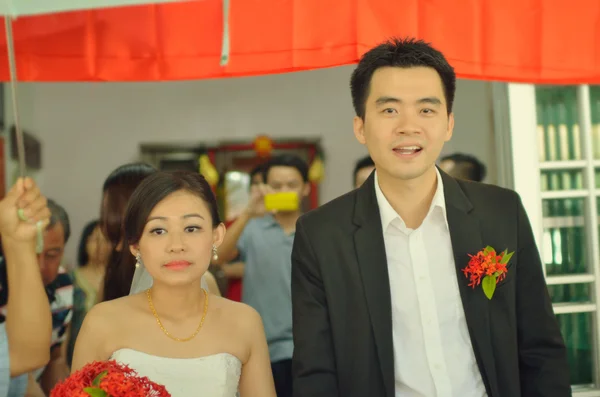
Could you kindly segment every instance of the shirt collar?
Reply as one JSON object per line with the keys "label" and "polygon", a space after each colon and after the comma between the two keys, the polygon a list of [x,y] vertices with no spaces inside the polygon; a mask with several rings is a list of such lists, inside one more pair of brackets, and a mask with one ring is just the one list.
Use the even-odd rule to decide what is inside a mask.
{"label": "shirt collar", "polygon": [[[384,230],[385,231],[391,223],[397,219],[401,222],[402,226],[406,228],[405,222],[393,208],[383,193],[379,185],[377,171],[375,171],[375,181],[374,181],[376,197],[380,213],[381,222]],[[430,217],[435,209],[439,208],[443,217],[446,227],[448,227],[446,212],[445,196],[444,194],[443,181],[440,173],[436,166],[437,187],[430,208],[426,217]]]}
{"label": "shirt collar", "polygon": [[[272,214],[266,214],[263,218],[258,218],[262,225],[261,225],[263,229],[276,228],[274,227],[281,229],[283,233],[283,230],[280,225]],[[292,235],[292,236],[296,233],[294,232],[291,233],[286,235]]]}
{"label": "shirt collar", "polygon": [[276,226],[279,226],[279,223],[277,222],[272,214],[267,214],[260,218],[263,228],[268,228]]}

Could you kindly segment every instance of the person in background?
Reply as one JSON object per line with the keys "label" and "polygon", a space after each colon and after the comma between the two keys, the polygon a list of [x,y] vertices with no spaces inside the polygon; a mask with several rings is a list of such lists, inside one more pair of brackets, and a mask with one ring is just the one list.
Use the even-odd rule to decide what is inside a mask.
{"label": "person in background", "polygon": [[70,236],[70,223],[68,215],[64,208],[52,200],[48,198],[47,205],[51,213],[50,223],[46,228],[44,235],[44,249],[40,263],[42,277],[50,305],[52,316],[52,339],[50,349],[50,360],[46,367],[31,374],[29,382],[31,388],[40,385],[44,393],[48,395],[55,384],[67,378],[70,372],[66,360],[66,342],[70,328],[70,323],[72,315],[73,299],[73,282],[67,271],[62,265],[65,246]]}
{"label": "person in background", "polygon": [[440,168],[447,173],[452,176],[460,179],[478,182],[482,182],[486,175],[486,168],[484,164],[475,157],[470,155],[459,153],[454,154],[443,157],[440,162]]}
{"label": "person in background", "polygon": [[[232,262],[224,264],[221,267],[224,277],[226,277],[228,281],[228,285],[227,298],[237,301],[241,301],[242,289],[242,281],[244,273],[244,264],[238,255]],[[254,186],[259,186],[265,183],[264,180],[264,174],[267,164],[265,163],[261,163],[253,168],[249,174],[250,178],[250,190]]]}
{"label": "person in background", "polygon": [[72,276],[74,283],[74,293],[73,314],[71,324],[71,331],[69,337],[67,348],[67,365],[71,365],[75,342],[85,315],[97,301],[97,296],[102,285],[108,259],[111,249],[110,244],[100,229],[98,219],[88,223],[84,228],[81,235],[78,251],[78,267],[73,271]]}
{"label": "person in background", "polygon": [[[44,232],[44,242],[43,251],[38,257],[38,263],[50,308],[52,323],[52,329],[51,342],[49,346],[50,358],[48,364],[29,373],[27,395],[42,396],[49,393],[55,384],[68,377],[69,371],[66,361],[66,341],[68,337],[73,303],[73,284],[70,276],[62,265],[65,246],[70,236],[70,225],[69,218],[64,208],[52,200],[47,199],[47,207],[51,214],[49,222]],[[8,318],[14,313],[7,305],[0,308],[0,313]]]}
{"label": "person in background", "polygon": [[268,167],[268,161],[267,161],[256,166],[252,169],[249,175],[250,175],[250,183],[251,187],[253,186],[257,186],[261,185],[265,183],[265,173]]}
{"label": "person in background", "polygon": [[[0,283],[0,296],[6,309],[12,313],[10,317],[0,317],[0,397],[20,397],[24,395],[28,379],[28,373],[47,364],[50,358],[50,348],[52,332],[52,320],[50,306],[42,280],[36,252],[37,221],[42,221],[42,228],[49,224],[50,212],[46,204],[46,198],[42,195],[33,180],[20,178],[8,193],[0,202],[0,233],[2,240],[2,255],[0,259],[2,270],[2,279]],[[23,209],[28,222],[20,220],[17,215],[18,209]]]}
{"label": "person in background", "polygon": [[353,175],[354,176],[353,180],[355,189],[361,186],[371,174],[375,168],[375,165],[371,157],[367,155],[356,162]]}
{"label": "person in background", "polygon": [[157,171],[153,166],[143,163],[130,163],[118,167],[110,173],[103,185],[103,196],[100,214],[100,227],[112,247],[107,263],[101,296],[98,301],[107,301],[119,298],[129,294],[135,268],[135,260],[129,255],[122,255],[123,246],[122,221],[129,198],[140,183],[148,176]]}
{"label": "person in background", "polygon": [[256,185],[252,187],[251,198],[247,210],[229,228],[218,251],[219,257],[224,263],[229,262],[239,254],[245,264],[243,281],[242,302],[248,304],[258,311],[264,322],[267,340],[269,347],[272,370],[278,397],[288,397],[292,395],[292,377],[291,360],[294,348],[292,330],[291,301],[291,252],[295,234],[296,222],[301,214],[301,204],[297,209],[267,213],[264,203],[265,195],[269,193],[292,192],[296,194],[300,203],[310,192],[310,185],[308,181],[308,166],[305,161],[294,155],[285,154],[272,158],[268,163],[264,175],[267,185]]}

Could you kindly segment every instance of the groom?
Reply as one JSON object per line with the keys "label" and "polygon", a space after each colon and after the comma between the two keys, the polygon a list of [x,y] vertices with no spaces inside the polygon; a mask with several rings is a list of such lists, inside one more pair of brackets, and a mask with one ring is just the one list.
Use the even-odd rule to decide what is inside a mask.
{"label": "groom", "polygon": [[[354,133],[359,142],[366,145],[377,169],[361,187],[298,219],[292,257],[292,287],[294,338],[294,397],[424,396],[429,397],[565,397],[571,395],[565,347],[553,313],[530,223],[518,195],[507,189],[454,179],[436,168],[435,163],[445,142],[451,138],[454,125],[452,110],[456,80],[455,73],[442,54],[422,41],[394,39],[367,52],[351,75],[351,92],[355,110]],[[487,246],[514,253],[489,300],[479,283],[473,289],[463,271],[471,257]]]}

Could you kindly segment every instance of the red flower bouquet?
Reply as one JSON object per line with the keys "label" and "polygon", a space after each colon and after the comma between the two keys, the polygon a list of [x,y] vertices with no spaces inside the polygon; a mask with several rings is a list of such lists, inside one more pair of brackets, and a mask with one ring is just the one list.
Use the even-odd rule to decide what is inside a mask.
{"label": "red flower bouquet", "polygon": [[493,247],[488,246],[474,255],[470,255],[470,260],[467,266],[462,271],[469,280],[469,286],[474,288],[481,283],[484,294],[489,299],[491,299],[496,288],[496,284],[506,277],[507,269],[507,265],[514,253],[506,250],[498,254]]}
{"label": "red flower bouquet", "polygon": [[132,369],[125,365],[120,364],[115,361],[107,361],[105,362],[94,362],[86,366],[72,374],[64,381],[56,385],[51,392],[50,397],[171,397],[164,386],[156,384],[145,377],[141,377]]}

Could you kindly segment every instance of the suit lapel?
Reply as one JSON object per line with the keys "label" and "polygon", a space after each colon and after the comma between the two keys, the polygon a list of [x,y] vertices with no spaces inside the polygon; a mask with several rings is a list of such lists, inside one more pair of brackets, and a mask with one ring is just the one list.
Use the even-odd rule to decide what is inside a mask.
{"label": "suit lapel", "polygon": [[447,215],[458,281],[458,285],[472,344],[480,371],[490,397],[498,396],[498,389],[494,357],[492,348],[490,328],[489,307],[490,302],[485,296],[480,287],[473,288],[468,286],[468,281],[462,270],[467,264],[469,260],[469,254],[474,254],[486,246],[481,237],[480,221],[473,213],[473,205],[465,194],[457,181],[441,171],[443,181]]}
{"label": "suit lapel", "polygon": [[394,370],[392,322],[391,295],[389,285],[389,277],[381,222],[374,187],[374,172],[358,191],[354,216],[354,222],[358,227],[354,235],[354,240],[361,277],[370,318],[387,397],[394,397]]}

